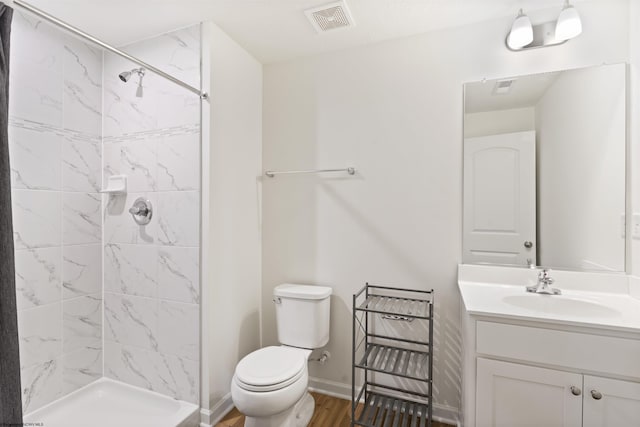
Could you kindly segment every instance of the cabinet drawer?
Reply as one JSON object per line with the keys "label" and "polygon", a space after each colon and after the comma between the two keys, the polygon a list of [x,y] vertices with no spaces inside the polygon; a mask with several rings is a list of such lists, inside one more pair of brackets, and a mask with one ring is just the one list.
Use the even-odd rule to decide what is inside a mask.
{"label": "cabinet drawer", "polygon": [[476,346],[477,353],[487,355],[575,369],[583,371],[591,371],[636,378],[640,378],[640,340],[635,340],[597,335],[513,325],[482,321],[477,321],[476,326],[477,337]]}

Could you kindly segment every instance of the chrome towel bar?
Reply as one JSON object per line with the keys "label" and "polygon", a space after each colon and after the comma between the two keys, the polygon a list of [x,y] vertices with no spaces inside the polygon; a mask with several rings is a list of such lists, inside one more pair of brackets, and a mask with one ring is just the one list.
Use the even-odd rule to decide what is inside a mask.
{"label": "chrome towel bar", "polygon": [[347,167],[349,168],[333,169],[324,169],[310,170],[288,171],[265,171],[265,176],[272,178],[277,175],[292,174],[304,174],[317,173],[340,172],[346,172],[350,175],[354,175],[357,170],[353,167]]}

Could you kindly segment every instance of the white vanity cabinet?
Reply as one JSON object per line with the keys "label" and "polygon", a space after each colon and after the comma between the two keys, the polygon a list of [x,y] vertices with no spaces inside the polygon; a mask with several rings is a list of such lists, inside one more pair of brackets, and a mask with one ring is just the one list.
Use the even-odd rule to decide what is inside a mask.
{"label": "white vanity cabinet", "polygon": [[477,358],[476,409],[476,426],[512,427],[523,426],[568,427],[608,427],[640,426],[640,383],[597,377],[562,371],[482,358]]}
{"label": "white vanity cabinet", "polygon": [[640,336],[554,324],[475,316],[463,314],[463,424],[469,427],[640,427]]}
{"label": "white vanity cabinet", "polygon": [[561,295],[542,295],[526,292],[525,287],[536,283],[536,270],[491,266],[459,265],[458,282],[461,298],[462,366],[462,403],[461,424],[468,427],[640,427],[640,280],[626,275],[561,271],[554,272],[557,286],[563,290]]}

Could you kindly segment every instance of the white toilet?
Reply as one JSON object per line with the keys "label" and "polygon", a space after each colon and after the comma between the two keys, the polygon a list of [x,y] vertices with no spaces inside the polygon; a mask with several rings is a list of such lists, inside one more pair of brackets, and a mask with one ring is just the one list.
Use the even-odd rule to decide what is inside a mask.
{"label": "white toilet", "polygon": [[246,416],[245,427],[303,427],[308,424],[313,414],[315,405],[312,396],[307,392],[308,380],[308,359],[313,349],[323,347],[329,340],[330,296],[333,290],[329,287],[287,284],[281,284],[274,289],[278,340],[283,345],[266,347],[253,352],[243,358],[237,365],[231,385],[232,398],[236,408]]}

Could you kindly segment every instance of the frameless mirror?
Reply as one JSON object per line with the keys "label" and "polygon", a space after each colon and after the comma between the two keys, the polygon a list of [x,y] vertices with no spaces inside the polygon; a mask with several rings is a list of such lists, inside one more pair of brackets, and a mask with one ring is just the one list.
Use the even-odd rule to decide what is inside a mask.
{"label": "frameless mirror", "polygon": [[625,271],[625,164],[626,136],[626,64],[617,64],[469,83],[464,85],[464,172],[463,262],[523,266],[535,265],[570,270]]}

